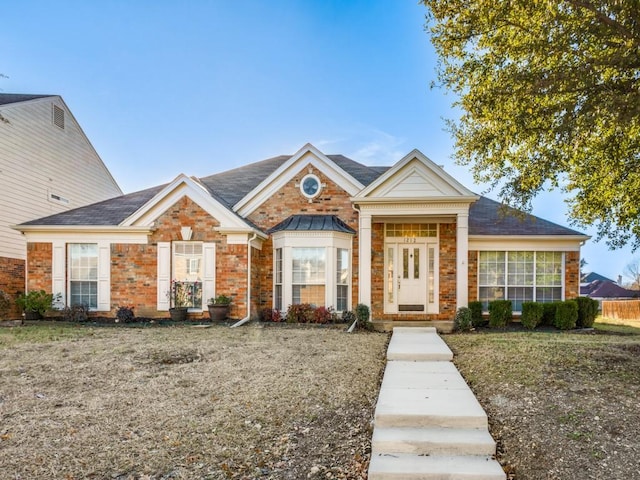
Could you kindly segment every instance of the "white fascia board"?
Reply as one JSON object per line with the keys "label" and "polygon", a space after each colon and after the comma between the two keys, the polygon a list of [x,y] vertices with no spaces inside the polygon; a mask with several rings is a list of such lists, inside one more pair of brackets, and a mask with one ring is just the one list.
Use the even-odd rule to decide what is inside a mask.
{"label": "white fascia board", "polygon": [[181,173],[177,178],[137,211],[121,223],[122,226],[135,225],[152,225],[159,216],[181,199],[186,196],[197,204],[211,216],[219,221],[222,227],[238,230],[255,231],[252,227],[211,196],[204,186]]}
{"label": "white fascia board", "polygon": [[581,235],[553,236],[549,235],[539,236],[491,236],[469,235],[469,250],[486,251],[527,251],[531,250],[540,251],[580,251],[581,245],[591,237]]}
{"label": "white fascia board", "polygon": [[299,174],[302,168],[308,164],[312,165],[334,183],[342,188],[350,195],[354,195],[365,187],[361,183],[341,168],[311,144],[307,144],[258,185],[242,199],[233,206],[233,210],[243,217],[248,216],[294,177]]}
{"label": "white fascia board", "polygon": [[479,197],[473,193],[431,160],[425,155],[417,149],[414,149],[388,170],[360,192],[357,195],[357,199],[353,200],[359,202],[370,195],[394,177],[413,160],[417,160],[438,179],[443,181],[460,194],[462,198],[468,197],[477,200]]}
{"label": "white fascia board", "polygon": [[24,235],[27,242],[36,243],[52,243],[56,241],[62,241],[66,243],[97,243],[102,242],[116,244],[148,244],[148,237],[152,230],[148,228],[144,229],[124,229],[120,230],[110,227],[105,229],[85,228],[72,228],[64,230],[58,228],[48,230],[44,229],[24,231]]}

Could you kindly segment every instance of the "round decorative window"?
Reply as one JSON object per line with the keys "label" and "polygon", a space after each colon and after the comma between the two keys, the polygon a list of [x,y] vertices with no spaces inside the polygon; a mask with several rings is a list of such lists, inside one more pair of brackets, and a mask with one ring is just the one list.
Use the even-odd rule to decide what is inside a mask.
{"label": "round decorative window", "polygon": [[310,199],[315,197],[320,194],[321,188],[321,184],[319,179],[316,175],[312,174],[308,174],[301,180],[300,187],[301,191],[304,196]]}

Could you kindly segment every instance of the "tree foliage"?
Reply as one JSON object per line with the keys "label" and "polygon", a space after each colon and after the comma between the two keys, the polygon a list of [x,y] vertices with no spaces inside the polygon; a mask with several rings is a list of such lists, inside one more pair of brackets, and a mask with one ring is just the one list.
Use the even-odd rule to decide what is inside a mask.
{"label": "tree foliage", "polygon": [[559,188],[569,194],[570,221],[576,226],[597,225],[599,238],[606,238],[610,247],[619,247],[629,243],[635,248],[640,247],[640,2],[635,0],[505,0],[492,2],[484,0],[422,0],[428,8],[427,25],[439,57],[438,82],[457,95],[454,104],[462,110],[460,120],[448,122],[456,144],[455,158],[459,163],[470,166],[476,180],[497,189],[503,201],[519,208],[530,209],[532,199],[545,187]]}

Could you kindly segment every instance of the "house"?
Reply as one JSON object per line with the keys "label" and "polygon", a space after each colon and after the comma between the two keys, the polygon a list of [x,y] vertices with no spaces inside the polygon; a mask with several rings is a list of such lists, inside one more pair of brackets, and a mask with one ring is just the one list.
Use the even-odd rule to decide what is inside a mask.
{"label": "house", "polygon": [[597,300],[601,302],[603,300],[617,300],[621,299],[626,300],[640,297],[640,292],[635,290],[630,290],[623,287],[612,281],[597,279],[585,284],[581,284],[580,289],[580,294]]}
{"label": "house", "polygon": [[449,325],[457,309],[474,300],[511,299],[516,312],[526,300],[551,301],[579,296],[580,245],[590,237],[543,219],[513,211],[499,203],[475,194],[416,149],[390,167],[369,167],[341,155],[327,155],[308,143],[293,155],[280,156],[202,178],[194,178],[181,174],[170,183],[17,225],[28,241],[27,287],[61,293],[66,303],[86,303],[97,312],[112,316],[117,305],[133,305],[140,316],[166,316],[171,303],[168,293],[175,281],[190,292],[192,315],[202,315],[207,299],[221,293],[233,297],[232,317],[239,319],[256,316],[263,307],[285,310],[290,304],[309,303],[341,311],[353,309],[358,302],[370,306],[373,320],[388,326],[394,322],[430,322],[434,325]]}
{"label": "house", "polygon": [[0,200],[0,290],[12,295],[25,290],[26,238],[10,226],[37,218],[61,212],[120,195],[122,192],[87,138],[62,98],[56,95],[0,94],[0,191],[4,192]]}

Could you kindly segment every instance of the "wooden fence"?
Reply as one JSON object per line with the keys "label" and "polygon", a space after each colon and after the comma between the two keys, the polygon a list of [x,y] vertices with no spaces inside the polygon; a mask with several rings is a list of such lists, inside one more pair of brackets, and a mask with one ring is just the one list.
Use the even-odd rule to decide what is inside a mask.
{"label": "wooden fence", "polygon": [[612,300],[608,301],[602,300],[602,316],[608,318],[624,320],[640,320],[640,300]]}

